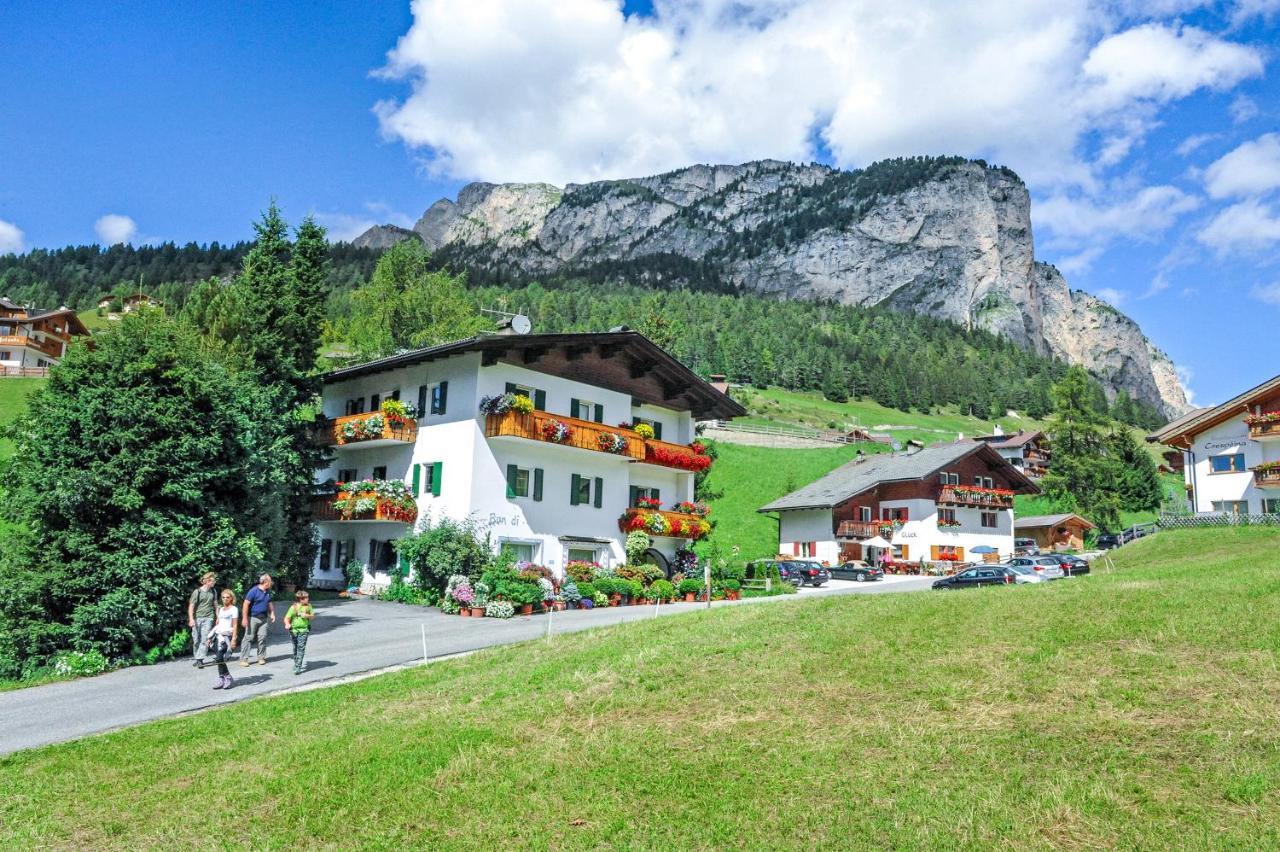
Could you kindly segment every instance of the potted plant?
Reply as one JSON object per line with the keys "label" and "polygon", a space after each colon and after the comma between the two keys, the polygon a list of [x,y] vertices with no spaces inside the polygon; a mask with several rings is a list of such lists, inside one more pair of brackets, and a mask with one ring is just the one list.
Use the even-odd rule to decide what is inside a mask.
{"label": "potted plant", "polygon": [[488,603],[484,610],[484,615],[491,618],[508,619],[514,615],[514,608],[510,602],[502,600],[493,600]]}
{"label": "potted plant", "polygon": [[731,578],[722,580],[721,584],[725,591],[726,597],[730,600],[739,600],[741,597],[741,584],[739,580]]}
{"label": "potted plant", "polygon": [[648,596],[655,601],[660,602],[667,602],[673,599],[675,594],[675,586],[669,581],[665,579],[658,579],[653,581],[649,587]]}
{"label": "potted plant", "polygon": [[691,578],[681,579],[677,588],[679,592],[683,597],[686,602],[693,602],[702,588],[702,582]]}

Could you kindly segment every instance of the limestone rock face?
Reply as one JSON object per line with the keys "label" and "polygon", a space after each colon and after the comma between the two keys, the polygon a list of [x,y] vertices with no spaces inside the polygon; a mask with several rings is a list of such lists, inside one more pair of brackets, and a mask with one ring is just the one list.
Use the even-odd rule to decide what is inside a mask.
{"label": "limestone rock face", "polygon": [[1171,418],[1189,409],[1171,361],[1151,344],[1132,320],[1087,293],[1071,289],[1055,268],[1035,261],[1028,191],[1012,171],[954,157],[882,162],[856,172],[770,161],[731,165],[699,165],[657,176],[556,187],[543,184],[470,184],[452,201],[441,199],[429,208],[413,229],[429,247],[464,266],[496,268],[527,278],[572,275],[599,280],[694,280],[694,274],[777,298],[828,299],[855,305],[885,305],[992,331],[1040,353],[1085,365],[1102,379],[1110,395],[1126,389],[1132,397],[1160,406]]}
{"label": "limestone rock face", "polygon": [[418,235],[412,230],[388,224],[372,226],[353,240],[351,245],[362,248],[385,249],[406,239],[417,239]]}

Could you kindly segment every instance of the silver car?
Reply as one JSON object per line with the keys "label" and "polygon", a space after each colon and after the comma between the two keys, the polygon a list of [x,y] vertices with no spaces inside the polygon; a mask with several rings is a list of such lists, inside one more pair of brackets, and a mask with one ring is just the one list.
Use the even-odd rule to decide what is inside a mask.
{"label": "silver car", "polygon": [[1014,573],[1015,584],[1033,584],[1047,582],[1046,578],[1029,566],[1004,563],[1001,567],[1007,568]]}
{"label": "silver car", "polygon": [[1056,559],[1049,557],[1015,557],[1007,563],[1012,569],[1020,566],[1029,568],[1045,580],[1061,579],[1064,575],[1061,566]]}

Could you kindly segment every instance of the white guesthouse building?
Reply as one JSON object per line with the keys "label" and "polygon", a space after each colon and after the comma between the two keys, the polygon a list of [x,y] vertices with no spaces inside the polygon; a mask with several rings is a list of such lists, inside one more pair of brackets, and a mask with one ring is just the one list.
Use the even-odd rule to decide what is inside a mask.
{"label": "white guesthouse building", "polygon": [[1218,406],[1198,409],[1167,425],[1147,438],[1180,450],[1184,459],[1183,469],[1189,509],[1196,514],[1231,514],[1235,515],[1280,514],[1280,375]]}
{"label": "white guesthouse building", "polygon": [[862,544],[875,537],[890,542],[894,559],[905,561],[981,561],[983,554],[973,555],[976,546],[994,549],[986,555],[1012,557],[1014,546],[1014,494],[1038,493],[1039,487],[987,443],[962,441],[899,454],[877,454],[855,459],[819,479],[760,508],[758,512],[778,515],[780,554],[816,558],[834,565],[852,559],[877,560],[884,550]]}
{"label": "white guesthouse building", "polygon": [[[370,500],[358,511],[336,510],[332,494],[318,498],[317,515],[321,544],[313,579],[320,584],[339,584],[349,559],[365,564],[365,586],[385,585],[398,561],[390,542],[410,532],[415,521],[430,518],[472,519],[488,531],[495,546],[562,574],[567,561],[580,560],[612,564],[624,561],[625,522],[649,521],[653,556],[661,563],[698,536],[699,517],[678,503],[693,500],[695,471],[710,462],[694,442],[695,420],[739,417],[745,410],[642,335],[628,330],[585,334],[494,334],[426,348],[331,372],[323,377],[323,440],[332,450],[332,464],[318,475],[322,492],[335,484],[368,480],[404,483],[415,508],[387,509],[381,500]],[[510,393],[528,398],[535,410],[485,414],[481,401]],[[412,416],[400,423],[379,414],[389,398],[412,406]],[[642,499],[661,501],[661,509],[636,508]],[[648,424],[654,437],[629,427]]]}

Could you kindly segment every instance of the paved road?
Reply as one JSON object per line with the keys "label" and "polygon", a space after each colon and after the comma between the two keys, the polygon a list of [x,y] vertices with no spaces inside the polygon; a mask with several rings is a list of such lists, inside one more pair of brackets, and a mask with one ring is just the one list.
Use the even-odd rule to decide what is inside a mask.
{"label": "paved road", "polygon": [[[519,617],[509,620],[464,618],[442,615],[440,611],[364,599],[316,603],[318,614],[308,646],[307,672],[297,677],[292,674],[290,643],[279,620],[273,627],[266,666],[231,666],[235,687],[229,691],[213,691],[216,668],[195,669],[190,658],[158,665],[128,668],[95,677],[0,693],[0,754],[66,740],[295,687],[422,661],[425,635],[426,657],[436,658],[545,636],[548,616]],[[551,631],[558,634],[655,617],[655,607],[623,607],[551,614]],[[929,586],[930,578],[890,577],[878,583],[833,582],[821,589],[805,589],[799,597],[919,590]],[[680,603],[656,608],[656,614],[669,615],[692,611],[706,605]],[[789,596],[720,604],[714,606],[783,602],[797,597]]]}

